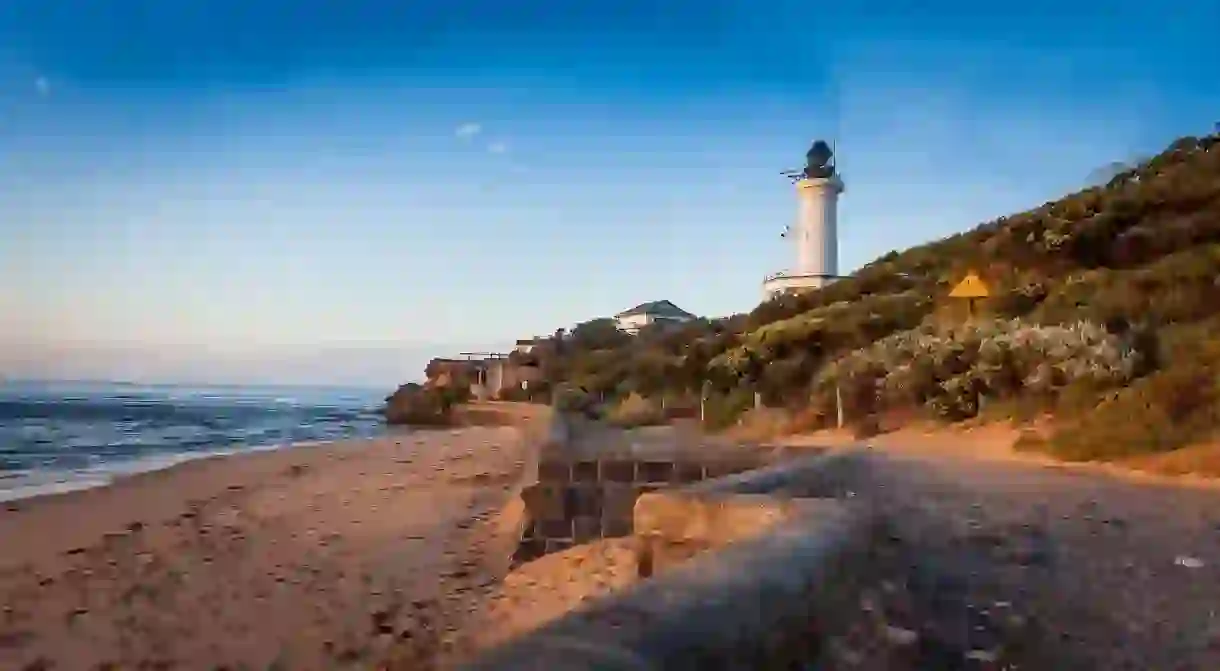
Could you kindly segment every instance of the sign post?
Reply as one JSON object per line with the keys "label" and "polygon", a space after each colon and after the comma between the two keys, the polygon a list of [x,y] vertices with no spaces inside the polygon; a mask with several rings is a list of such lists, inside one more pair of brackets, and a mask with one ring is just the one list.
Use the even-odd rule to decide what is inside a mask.
{"label": "sign post", "polygon": [[[967,320],[973,320],[976,315],[976,305],[978,300],[987,298],[991,295],[988,287],[975,271],[969,271],[966,275],[949,293],[948,297],[965,300],[967,307]],[[980,394],[976,394],[976,412],[981,411],[984,403],[984,397]]]}

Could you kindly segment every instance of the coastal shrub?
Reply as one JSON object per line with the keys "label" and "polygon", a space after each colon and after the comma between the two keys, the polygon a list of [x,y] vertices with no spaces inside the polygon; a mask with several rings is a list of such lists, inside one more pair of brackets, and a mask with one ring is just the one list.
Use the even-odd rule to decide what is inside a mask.
{"label": "coastal shrub", "polygon": [[732,382],[722,386],[722,392],[741,384],[759,392],[768,405],[793,407],[806,397],[810,382],[821,364],[839,353],[863,346],[881,337],[916,326],[931,313],[934,304],[925,292],[905,291],[900,293],[871,295],[855,303],[839,301],[821,306],[801,314],[765,325],[741,335],[733,346],[708,361],[709,375],[712,379]]}
{"label": "coastal shrub", "polygon": [[663,424],[666,420],[664,412],[659,402],[646,398],[636,393],[632,393],[609,408],[606,414],[607,420],[613,425],[625,428]]}
{"label": "coastal shrub", "polygon": [[680,395],[669,395],[662,397],[661,409],[666,420],[679,419],[688,419],[699,418],[699,400],[694,394],[682,394]]}
{"label": "coastal shrub", "polygon": [[566,384],[555,389],[552,403],[556,410],[562,413],[580,414],[590,418],[595,418],[599,415],[601,410],[597,397],[582,387]]}
{"label": "coastal shrub", "polygon": [[755,404],[753,392],[746,387],[738,387],[725,392],[713,392],[704,400],[703,419],[703,426],[709,430],[721,430],[735,425]]}
{"label": "coastal shrub", "polygon": [[839,358],[822,368],[814,381],[815,393],[826,396],[834,393],[836,385],[845,399],[851,399],[849,413],[860,417],[878,409],[865,407],[873,399],[880,408],[924,406],[940,419],[956,420],[977,415],[980,397],[1004,399],[1020,392],[1053,400],[1072,384],[1109,388],[1133,379],[1141,355],[1120,338],[1091,322],[1046,326],[1015,319],[993,319],[946,326],[929,322],[919,328],[897,333]]}
{"label": "coastal shrub", "polygon": [[1209,320],[1161,329],[1148,343],[1158,346],[1159,369],[1135,381],[1128,388],[1106,392],[1093,407],[1061,408],[1054,431],[1042,441],[1029,441],[1026,447],[1041,450],[1069,460],[1103,460],[1175,450],[1195,442],[1214,438],[1220,423],[1220,316]]}
{"label": "coastal shrub", "polygon": [[1041,302],[1033,317],[1041,323],[1068,323],[1082,319],[1104,323],[1116,319],[1136,319],[1157,325],[1192,321],[1211,316],[1220,306],[1220,245],[1208,245],[1172,254],[1146,266],[1130,269],[1098,269],[1071,276],[1052,290]]}
{"label": "coastal shrub", "polygon": [[1046,441],[1038,446],[1059,457],[1070,460],[1108,460],[1152,452],[1165,452],[1185,446],[1194,441],[1211,438],[1220,422],[1220,372],[1213,366],[1183,366],[1155,373],[1107,397],[1093,410],[1077,418],[1064,418]]}
{"label": "coastal shrub", "polygon": [[438,401],[446,412],[455,406],[460,404],[469,402],[472,397],[470,386],[466,384],[449,384],[434,389]]}
{"label": "coastal shrub", "polygon": [[385,405],[382,411],[386,423],[392,425],[440,426],[452,423],[453,397],[446,394],[442,388],[430,387],[415,383],[408,383],[401,386],[392,394],[385,399]]}

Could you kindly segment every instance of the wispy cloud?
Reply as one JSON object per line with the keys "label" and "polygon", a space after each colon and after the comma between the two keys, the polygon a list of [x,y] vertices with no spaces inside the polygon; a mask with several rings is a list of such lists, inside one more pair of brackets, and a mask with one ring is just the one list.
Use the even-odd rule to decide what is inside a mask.
{"label": "wispy cloud", "polygon": [[50,95],[51,90],[51,85],[49,80],[45,77],[39,76],[34,80],[34,86],[37,93],[42,96]]}
{"label": "wispy cloud", "polygon": [[482,125],[474,122],[470,122],[462,124],[455,129],[455,135],[461,139],[471,139],[478,135],[482,132]]}
{"label": "wispy cloud", "polygon": [[506,142],[500,141],[489,143],[487,150],[488,152],[494,154],[502,154],[507,153],[509,148]]}

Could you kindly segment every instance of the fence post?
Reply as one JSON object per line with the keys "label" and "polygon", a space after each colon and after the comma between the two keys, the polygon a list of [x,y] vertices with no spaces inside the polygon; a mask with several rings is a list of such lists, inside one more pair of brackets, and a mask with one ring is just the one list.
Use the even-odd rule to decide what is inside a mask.
{"label": "fence post", "polygon": [[705,409],[706,403],[708,396],[708,390],[709,384],[705,380],[701,386],[699,408],[699,415],[700,423],[704,424],[706,420]]}
{"label": "fence post", "polygon": [[838,429],[843,429],[845,422],[845,416],[840,383],[836,379],[835,388],[836,416],[836,424]]}

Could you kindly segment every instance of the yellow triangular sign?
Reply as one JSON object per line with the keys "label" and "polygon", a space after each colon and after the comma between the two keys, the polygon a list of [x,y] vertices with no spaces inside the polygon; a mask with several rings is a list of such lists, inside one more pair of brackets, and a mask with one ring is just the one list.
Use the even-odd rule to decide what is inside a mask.
{"label": "yellow triangular sign", "polygon": [[981,278],[975,272],[969,272],[952,290],[948,296],[952,298],[974,299],[981,298],[986,298],[990,296],[990,292],[988,288]]}

